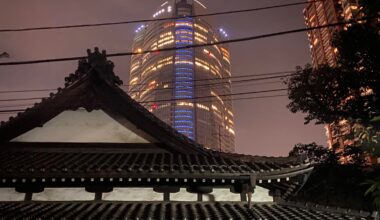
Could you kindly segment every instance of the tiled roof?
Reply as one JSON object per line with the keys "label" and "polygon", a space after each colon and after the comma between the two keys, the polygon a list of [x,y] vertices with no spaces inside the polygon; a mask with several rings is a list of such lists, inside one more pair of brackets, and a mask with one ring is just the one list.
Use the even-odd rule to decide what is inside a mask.
{"label": "tiled roof", "polygon": [[160,150],[149,144],[99,144],[33,143],[5,143],[0,145],[0,186],[6,186],[11,187],[15,185],[37,183],[46,186],[66,185],[85,186],[91,182],[97,182],[101,181],[105,184],[119,186],[129,186],[137,182],[149,185],[158,179],[160,181],[164,180],[170,183],[186,185],[186,181],[196,181],[202,185],[233,185],[239,181],[248,181],[253,175],[257,184],[269,189],[279,189],[283,194],[292,192],[305,181],[304,176],[309,174],[312,169],[310,164],[300,162],[293,158],[273,158],[245,156],[243,161],[231,154],[210,151],[207,155],[191,154],[178,154]]}
{"label": "tiled roof", "polygon": [[292,220],[348,220],[371,219],[370,213],[364,212],[351,212],[340,210],[331,210],[329,211],[317,210],[310,207],[300,207],[270,203],[262,203],[254,204],[250,209],[244,202],[142,202],[108,202],[104,201],[96,202],[0,202],[0,215],[5,219],[63,219],[61,218],[70,219],[162,219],[240,219],[265,220],[281,220],[285,219]]}

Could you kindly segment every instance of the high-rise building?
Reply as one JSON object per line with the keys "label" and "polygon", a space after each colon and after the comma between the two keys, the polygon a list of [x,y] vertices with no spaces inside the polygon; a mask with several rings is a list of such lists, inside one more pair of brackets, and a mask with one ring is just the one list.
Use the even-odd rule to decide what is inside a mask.
{"label": "high-rise building", "polygon": [[228,45],[222,44],[205,47],[200,47],[154,52],[165,48],[179,48],[199,44],[218,42],[228,37],[227,33],[222,28],[215,30],[204,19],[187,17],[195,14],[195,10],[206,9],[202,3],[196,0],[176,0],[162,4],[153,16],[155,18],[174,17],[184,17],[180,19],[160,20],[141,25],[136,31],[133,47],[133,51],[137,52],[148,51],[153,51],[149,53],[143,53],[132,56],[131,61],[129,94],[137,101],[165,122],[173,127],[178,131],[206,147],[221,151],[234,152],[234,117],[232,108],[231,89],[230,55]]}
{"label": "high-rise building", "polygon": [[[329,24],[346,21],[354,17],[358,12],[358,0],[332,0],[316,1],[308,0],[310,1],[307,5],[304,10],[305,21],[308,28]],[[336,66],[339,52],[337,48],[334,48],[332,44],[334,35],[343,28],[340,25],[333,27],[329,27],[311,30],[307,32],[309,41],[312,63],[314,67],[318,67],[319,65],[326,64],[330,66]],[[345,138],[350,132],[350,124],[345,120],[338,123],[326,125],[326,133],[328,140],[329,148],[336,144],[340,146],[346,145],[353,141]]]}
{"label": "high-rise building", "polygon": [[[342,0],[340,1],[336,0],[314,1],[310,1],[304,10],[304,14],[307,27],[313,27],[345,21],[350,19],[357,13],[358,9],[358,4],[357,0]],[[323,64],[327,64],[334,67],[337,63],[337,56],[338,50],[332,46],[334,34],[338,31],[343,27],[337,26],[334,27],[329,27],[317,29],[312,30],[308,32],[308,39],[309,37],[311,56],[313,65],[316,66]]]}

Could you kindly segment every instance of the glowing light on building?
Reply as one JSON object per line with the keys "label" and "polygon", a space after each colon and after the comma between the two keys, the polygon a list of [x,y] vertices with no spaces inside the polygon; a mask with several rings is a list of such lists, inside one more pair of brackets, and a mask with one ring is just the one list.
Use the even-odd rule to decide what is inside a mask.
{"label": "glowing light on building", "polygon": [[162,7],[168,4],[170,2],[167,1],[165,2],[160,6]]}
{"label": "glowing light on building", "polygon": [[194,0],[195,2],[199,4],[199,5],[205,9],[207,9],[207,8],[203,3],[198,0]]}
{"label": "glowing light on building", "polygon": [[[176,50],[175,65],[175,71],[174,94],[176,99],[192,99],[194,96],[194,84],[193,53],[193,49],[180,49]],[[176,107],[176,111],[174,113],[174,128],[178,129],[182,131],[190,131],[188,132],[182,133],[186,135],[190,138],[194,139],[194,123],[195,125],[194,116],[195,113],[193,108],[189,108],[186,106],[193,107],[193,103],[186,103],[187,105],[182,105],[181,106],[179,102]],[[194,44],[193,43],[193,19],[182,19],[176,21],[175,25],[176,31],[175,30],[176,40],[176,48]],[[183,112],[177,110],[188,110]],[[181,119],[183,118],[188,118],[185,120]],[[181,104],[185,104],[184,102]]]}
{"label": "glowing light on building", "polygon": [[146,26],[145,25],[141,25],[134,31],[137,33],[144,29]]}
{"label": "glowing light on building", "polygon": [[228,37],[228,35],[226,31],[222,28],[220,28],[219,31],[224,37]]}

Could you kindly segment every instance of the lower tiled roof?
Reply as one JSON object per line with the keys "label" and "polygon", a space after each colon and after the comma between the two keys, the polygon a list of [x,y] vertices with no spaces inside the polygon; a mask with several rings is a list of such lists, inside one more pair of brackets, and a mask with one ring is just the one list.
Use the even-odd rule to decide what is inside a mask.
{"label": "lower tiled roof", "polygon": [[[31,184],[41,187],[84,187],[95,184],[105,185],[113,187],[152,186],[160,185],[164,182],[171,185],[185,187],[196,182],[200,186],[213,186],[217,185],[228,187],[249,182],[263,187],[273,191],[279,190],[284,199],[298,190],[306,180],[305,176],[311,172],[312,168],[310,164],[298,161],[297,158],[274,158],[247,156],[214,152],[210,151],[207,155],[189,154],[178,154],[167,152],[157,149],[150,145],[116,144],[42,143],[5,143],[0,145],[0,187],[6,187],[10,188],[17,187],[27,187]],[[251,182],[250,176],[254,176],[255,182]]]}
{"label": "lower tiled roof", "polygon": [[284,219],[295,220],[311,220],[315,219],[324,220],[334,220],[339,219],[343,220],[370,219],[370,213],[356,212],[336,212],[316,210],[306,207],[283,205],[272,203],[261,203],[253,204],[252,208],[248,208],[247,204],[242,202],[127,202],[101,201],[97,202],[93,201],[81,202],[40,202],[32,201],[30,202],[0,202],[0,211],[1,219],[64,219],[132,219],[249,219],[272,220],[280,220]]}

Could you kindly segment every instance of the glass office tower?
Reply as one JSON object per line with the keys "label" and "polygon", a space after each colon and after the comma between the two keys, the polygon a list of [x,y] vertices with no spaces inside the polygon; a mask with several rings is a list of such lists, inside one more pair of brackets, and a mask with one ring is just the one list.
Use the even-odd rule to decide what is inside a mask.
{"label": "glass office tower", "polygon": [[[235,136],[231,94],[230,67],[230,55],[227,45],[223,44],[205,47],[185,48],[184,47],[193,45],[218,42],[228,37],[226,32],[222,29],[214,30],[204,19],[187,17],[195,14],[195,10],[205,8],[202,2],[189,0],[177,0],[173,2],[164,2],[152,18],[177,17],[184,17],[179,19],[156,21],[141,25],[136,31],[133,47],[133,52],[153,51],[149,53],[143,53],[132,56],[131,61],[129,94],[137,101],[165,122],[173,127],[178,131],[206,147],[221,151],[233,152]],[[155,51],[166,48],[183,48],[179,49],[159,52]]]}

